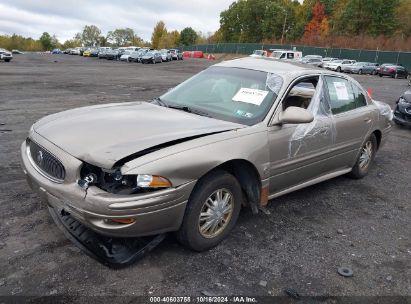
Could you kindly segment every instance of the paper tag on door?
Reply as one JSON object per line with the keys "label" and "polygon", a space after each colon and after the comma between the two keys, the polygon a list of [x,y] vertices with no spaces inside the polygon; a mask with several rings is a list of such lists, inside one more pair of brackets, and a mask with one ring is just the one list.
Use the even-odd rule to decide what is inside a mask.
{"label": "paper tag on door", "polygon": [[347,88],[344,82],[333,82],[334,86],[335,87],[338,100],[349,100],[349,97]]}
{"label": "paper tag on door", "polygon": [[263,101],[269,92],[267,91],[255,89],[247,88],[241,88],[232,99],[234,101],[248,103],[260,106]]}

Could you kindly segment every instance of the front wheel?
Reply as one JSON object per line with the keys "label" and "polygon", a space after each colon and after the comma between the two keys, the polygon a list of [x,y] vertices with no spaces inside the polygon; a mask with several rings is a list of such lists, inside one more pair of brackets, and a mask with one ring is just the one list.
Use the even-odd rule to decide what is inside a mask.
{"label": "front wheel", "polygon": [[339,72],[341,72],[341,67],[337,67],[336,71]]}
{"label": "front wheel", "polygon": [[360,179],[366,176],[368,173],[376,154],[378,144],[377,143],[376,135],[372,134],[366,141],[361,148],[360,153],[356,162],[352,170],[348,175],[355,179]]}
{"label": "front wheel", "polygon": [[190,249],[197,251],[202,251],[210,249],[217,245],[224,239],[225,239],[233,228],[238,218],[241,207],[242,195],[241,188],[236,178],[232,175],[225,171],[218,170],[211,173],[199,180],[188,201],[183,222],[177,234],[177,238],[181,244]]}
{"label": "front wheel", "polygon": [[360,69],[358,72],[359,76],[360,75],[362,74],[362,70]]}

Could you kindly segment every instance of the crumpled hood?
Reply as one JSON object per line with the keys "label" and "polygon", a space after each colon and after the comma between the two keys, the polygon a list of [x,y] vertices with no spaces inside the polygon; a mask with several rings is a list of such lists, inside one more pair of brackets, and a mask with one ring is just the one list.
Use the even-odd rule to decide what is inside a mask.
{"label": "crumpled hood", "polygon": [[144,102],[132,102],[134,103],[111,104],[107,105],[86,107],[62,112],[48,116],[35,123],[33,127],[35,132],[73,156],[79,159],[104,168],[110,168],[118,161],[134,153],[168,142],[194,136],[243,128],[244,125],[223,121],[163,107]]}

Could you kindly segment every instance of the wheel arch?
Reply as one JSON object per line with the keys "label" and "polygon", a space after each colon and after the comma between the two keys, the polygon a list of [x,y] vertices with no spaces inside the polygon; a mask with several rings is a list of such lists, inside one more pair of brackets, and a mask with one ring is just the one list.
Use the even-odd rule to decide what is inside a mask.
{"label": "wheel arch", "polygon": [[258,206],[260,201],[262,184],[260,175],[256,167],[250,161],[243,159],[233,159],[220,164],[207,172],[198,180],[200,180],[212,172],[219,170],[223,170],[231,174],[236,178],[240,185],[243,193],[245,194],[246,202],[251,208],[254,214],[258,213]]}

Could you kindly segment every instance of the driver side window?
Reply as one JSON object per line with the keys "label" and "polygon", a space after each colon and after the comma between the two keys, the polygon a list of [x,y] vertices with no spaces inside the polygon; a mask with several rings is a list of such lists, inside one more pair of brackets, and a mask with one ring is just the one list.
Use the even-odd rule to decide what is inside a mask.
{"label": "driver side window", "polygon": [[282,104],[283,110],[284,110],[291,106],[307,109],[310,104],[318,85],[319,77],[315,75],[314,77],[310,77],[302,79],[295,84],[288,93]]}

